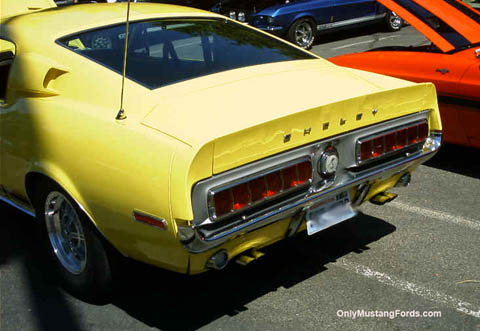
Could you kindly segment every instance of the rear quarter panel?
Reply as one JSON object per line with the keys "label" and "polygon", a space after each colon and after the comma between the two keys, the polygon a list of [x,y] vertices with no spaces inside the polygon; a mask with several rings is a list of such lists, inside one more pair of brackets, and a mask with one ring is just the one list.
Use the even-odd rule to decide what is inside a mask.
{"label": "rear quarter panel", "polygon": [[[31,73],[36,70],[25,55],[32,51],[18,52],[13,68],[15,79],[8,93],[9,105],[2,115],[3,161],[6,187],[26,197],[25,178],[28,173],[40,173],[49,177],[65,189],[85,210],[102,234],[122,253],[138,260],[158,265],[176,271],[185,272],[188,264],[188,255],[176,238],[176,224],[172,220],[170,197],[170,174],[175,151],[189,147],[176,140],[140,124],[142,116],[152,105],[147,97],[148,91],[134,82],[126,81],[125,109],[128,117],[123,121],[116,121],[115,116],[119,109],[120,99],[121,76],[77,54],[58,45],[45,48],[49,56],[69,70],[48,83],[59,92],[58,96],[44,96],[21,90]],[[135,221],[132,216],[134,209],[163,218],[167,221],[167,230],[163,231]]]}

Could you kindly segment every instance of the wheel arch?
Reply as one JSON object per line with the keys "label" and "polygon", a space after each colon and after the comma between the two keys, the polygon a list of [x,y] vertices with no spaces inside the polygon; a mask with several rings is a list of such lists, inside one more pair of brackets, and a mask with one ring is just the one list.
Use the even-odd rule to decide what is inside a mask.
{"label": "wheel arch", "polygon": [[25,177],[25,188],[27,196],[35,211],[35,215],[37,213],[37,209],[35,205],[35,197],[41,184],[48,182],[58,186],[65,191],[78,207],[84,214],[100,237],[104,242],[108,243],[109,247],[114,247],[115,250],[119,252],[124,256],[127,256],[122,252],[109,240],[98,226],[93,217],[87,208],[82,198],[71,181],[67,177],[55,176],[52,174],[44,171],[38,170],[33,170],[27,173]]}
{"label": "wheel arch", "polygon": [[35,199],[36,195],[42,183],[49,182],[59,186],[61,188],[67,193],[87,217],[94,226],[98,229],[97,225],[88,209],[85,207],[86,205],[84,201],[74,185],[69,179],[68,177],[61,172],[59,176],[55,176],[52,172],[39,169],[35,169],[28,172],[25,177],[25,189],[28,199],[36,212]]}
{"label": "wheel arch", "polygon": [[315,29],[315,35],[318,31],[317,26],[318,25],[314,17],[311,13],[306,12],[302,12],[294,16],[294,17],[288,28],[288,29],[299,20],[302,19],[308,19],[312,20],[315,25],[314,27]]}

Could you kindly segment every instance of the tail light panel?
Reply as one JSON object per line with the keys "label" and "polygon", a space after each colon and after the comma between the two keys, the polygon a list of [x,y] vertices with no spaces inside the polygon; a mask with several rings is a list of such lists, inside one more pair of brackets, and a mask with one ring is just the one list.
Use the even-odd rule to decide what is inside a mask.
{"label": "tail light panel", "polygon": [[245,178],[232,185],[213,189],[209,191],[208,208],[209,206],[209,215],[212,220],[224,219],[230,215],[234,215],[272,199],[280,197],[301,188],[311,184],[313,176],[312,162],[309,158],[296,161],[274,169],[260,175]]}
{"label": "tail light panel", "polygon": [[[428,116],[431,110],[424,110],[413,114],[368,126],[292,149],[214,175],[198,182],[192,188],[192,206],[194,218],[192,222],[197,229],[200,236],[211,238],[232,233],[252,224],[275,221],[276,216],[288,207],[316,195],[329,192],[333,189],[355,179],[362,178],[375,169],[376,172],[384,166],[390,167],[395,162],[400,162],[416,153],[421,154],[429,140]],[[383,159],[386,165],[380,164]]]}
{"label": "tail light panel", "polygon": [[424,142],[428,136],[428,124],[426,120],[413,123],[411,123],[394,128],[390,130],[358,139],[356,145],[356,160],[358,165],[362,165],[389,156],[398,152],[405,151],[414,146]]}

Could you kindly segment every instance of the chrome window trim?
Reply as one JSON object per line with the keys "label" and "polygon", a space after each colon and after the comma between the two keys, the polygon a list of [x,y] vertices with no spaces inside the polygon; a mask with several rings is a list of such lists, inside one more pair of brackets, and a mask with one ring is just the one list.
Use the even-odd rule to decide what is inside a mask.
{"label": "chrome window trim", "polygon": [[382,14],[373,15],[356,18],[330,23],[322,24],[317,25],[317,30],[323,30],[340,27],[350,25],[357,24],[365,22],[372,21],[386,17],[386,13],[382,13]]}

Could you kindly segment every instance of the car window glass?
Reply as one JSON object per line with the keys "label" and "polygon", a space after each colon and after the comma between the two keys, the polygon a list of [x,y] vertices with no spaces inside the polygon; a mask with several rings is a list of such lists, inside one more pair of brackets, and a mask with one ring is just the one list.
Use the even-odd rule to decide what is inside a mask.
{"label": "car window glass", "polygon": [[[144,22],[132,22],[130,26],[126,76],[151,89],[181,81],[227,70],[260,64],[303,59],[314,59],[313,55],[291,46],[286,43],[246,27],[240,24],[223,20],[204,19],[160,20]],[[122,69],[125,35],[124,25],[116,25],[92,31],[85,32],[59,39],[60,44],[109,68],[120,73]]]}
{"label": "car window glass", "polygon": [[179,59],[183,60],[196,61],[205,61],[203,51],[203,46],[201,37],[197,36],[193,37],[187,38],[180,40],[176,40],[172,42],[174,48],[177,55]]}

